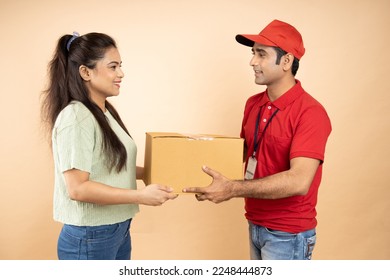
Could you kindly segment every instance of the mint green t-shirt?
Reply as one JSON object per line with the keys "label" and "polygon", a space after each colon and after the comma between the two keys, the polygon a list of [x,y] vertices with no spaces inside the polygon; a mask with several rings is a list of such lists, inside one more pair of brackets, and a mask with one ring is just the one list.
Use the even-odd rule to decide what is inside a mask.
{"label": "mint green t-shirt", "polygon": [[60,113],[55,123],[52,134],[52,143],[55,171],[54,202],[53,200],[54,220],[62,223],[80,226],[92,226],[113,224],[124,221],[133,217],[139,210],[138,204],[105,205],[101,205],[76,201],[70,199],[68,195],[63,172],[72,169],[78,169],[89,173],[89,180],[99,182],[114,187],[128,189],[136,189],[136,159],[137,149],[135,143],[120,126],[108,111],[104,114],[109,122],[111,127],[124,145],[127,152],[127,161],[126,168],[119,173],[116,172],[115,168],[110,172],[108,168],[105,164],[104,155],[102,152],[102,132],[95,118],[92,114],[81,102],[73,101],[65,108]]}

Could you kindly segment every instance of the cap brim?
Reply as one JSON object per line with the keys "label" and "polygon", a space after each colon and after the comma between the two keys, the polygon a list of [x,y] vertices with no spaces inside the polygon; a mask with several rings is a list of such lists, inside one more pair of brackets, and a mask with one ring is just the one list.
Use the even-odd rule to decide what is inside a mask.
{"label": "cap brim", "polygon": [[250,40],[245,37],[250,35],[236,35],[235,39],[236,39],[237,42],[243,45],[251,47],[254,45],[254,41]]}
{"label": "cap brim", "polygon": [[246,46],[253,47],[253,46],[255,42],[262,45],[269,46],[277,46],[275,43],[269,40],[263,36],[259,35],[240,34],[235,36],[235,38],[237,42]]}

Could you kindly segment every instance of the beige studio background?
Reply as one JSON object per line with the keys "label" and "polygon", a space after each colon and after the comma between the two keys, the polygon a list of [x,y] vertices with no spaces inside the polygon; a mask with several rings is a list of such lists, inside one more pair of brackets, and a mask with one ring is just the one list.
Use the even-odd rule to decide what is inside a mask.
{"label": "beige studio background", "polygon": [[[302,33],[307,50],[297,75],[306,90],[323,103],[332,119],[333,129],[327,148],[322,185],[320,189],[318,207],[318,240],[313,259],[390,259],[389,185],[390,131],[390,85],[388,79],[389,54],[390,0],[330,0],[326,1],[296,0],[265,1],[257,0],[178,0],[56,1],[0,0],[0,89],[1,93],[0,182],[1,197],[0,210],[0,259],[56,259],[56,241],[61,225],[52,220],[53,169],[49,147],[40,127],[40,93],[46,83],[46,67],[59,36],[76,30],[82,34],[95,31],[108,33],[116,39],[122,56],[125,77],[119,97],[112,99],[138,146],[138,164],[143,166],[145,131],[160,131],[238,135],[245,102],[248,97],[265,89],[254,84],[253,72],[249,65],[251,50],[235,42],[234,37],[237,33],[257,33],[274,18],[292,23]],[[191,196],[183,196],[160,207],[143,207],[132,223],[133,259],[248,259],[247,231],[242,199],[235,199],[222,204],[199,203]]]}

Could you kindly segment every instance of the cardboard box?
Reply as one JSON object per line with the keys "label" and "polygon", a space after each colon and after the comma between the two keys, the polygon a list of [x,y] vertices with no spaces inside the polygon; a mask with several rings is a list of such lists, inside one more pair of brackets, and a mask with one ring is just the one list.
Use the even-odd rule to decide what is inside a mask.
{"label": "cardboard box", "polygon": [[212,182],[212,178],[202,171],[202,166],[205,165],[221,173],[228,178],[233,179],[243,179],[243,139],[236,137],[232,137],[216,135],[188,135],[176,133],[154,132],[146,132],[145,159],[144,163],[145,171],[145,184],[157,183],[175,188],[175,193],[182,193],[183,187],[204,187],[208,185]]}

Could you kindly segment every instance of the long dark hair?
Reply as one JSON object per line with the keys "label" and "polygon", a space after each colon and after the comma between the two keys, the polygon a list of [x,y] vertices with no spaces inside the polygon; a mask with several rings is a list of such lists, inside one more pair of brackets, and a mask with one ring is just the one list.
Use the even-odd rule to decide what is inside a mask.
{"label": "long dark hair", "polygon": [[[43,91],[42,114],[43,122],[47,124],[49,131],[52,131],[56,120],[60,112],[72,101],[78,101],[82,103],[86,106],[96,119],[103,133],[103,139],[102,148],[105,155],[107,167],[111,171],[114,167],[117,172],[119,172],[126,167],[127,153],[123,144],[110,126],[103,112],[98,105],[93,102],[85,85],[79,73],[79,66],[84,65],[91,69],[95,68],[97,61],[103,58],[107,49],[114,47],[116,49],[116,43],[113,38],[105,34],[99,33],[90,33],[80,36],[64,35],[59,39],[52,59],[49,64],[48,68],[49,80],[47,89]],[[115,108],[106,100],[105,107],[112,115],[128,135],[130,135]]]}

